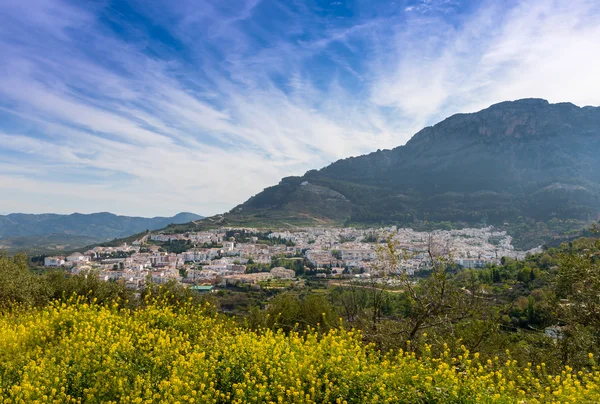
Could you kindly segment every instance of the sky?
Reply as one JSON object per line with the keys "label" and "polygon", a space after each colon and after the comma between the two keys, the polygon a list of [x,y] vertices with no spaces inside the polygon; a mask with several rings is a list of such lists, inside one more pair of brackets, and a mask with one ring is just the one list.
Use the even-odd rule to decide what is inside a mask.
{"label": "sky", "polygon": [[401,145],[420,129],[455,113],[476,111],[501,101],[532,97],[581,105],[600,105],[600,2],[596,0],[523,0],[519,1],[399,0],[316,1],[308,0],[1,0],[0,5],[0,213],[21,212],[88,213],[102,211],[141,216],[171,215],[184,210],[207,216],[227,211],[286,176],[299,175],[343,158]]}

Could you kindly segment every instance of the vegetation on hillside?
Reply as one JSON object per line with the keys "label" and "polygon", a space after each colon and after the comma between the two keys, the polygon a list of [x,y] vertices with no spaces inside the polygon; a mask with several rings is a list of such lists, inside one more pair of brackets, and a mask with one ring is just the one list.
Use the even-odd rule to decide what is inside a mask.
{"label": "vegetation on hillside", "polygon": [[[442,247],[430,244],[433,267],[415,279],[401,274],[390,278],[372,277],[370,281],[337,283],[308,277],[300,290],[291,284],[278,289],[221,291],[204,296],[173,282],[160,286],[149,283],[139,295],[119,282],[102,282],[92,273],[69,276],[56,269],[41,273],[30,270],[25,256],[0,256],[0,396],[12,402],[118,401],[129,402],[178,401],[217,402],[494,402],[594,402],[600,399],[600,374],[595,362],[600,355],[600,242],[592,230],[591,237],[578,239],[519,261],[504,258],[501,264],[470,270],[452,264]],[[402,257],[391,242],[383,246],[381,271],[390,275]],[[295,265],[295,260],[273,264]],[[219,314],[219,308],[236,316]]]}
{"label": "vegetation on hillside", "polygon": [[53,253],[80,248],[90,244],[99,243],[115,238],[127,237],[135,233],[162,228],[172,223],[184,223],[204,218],[191,213],[180,213],[172,217],[157,217],[151,218],[120,216],[108,213],[80,214],[76,213],[70,215],[48,214],[18,214],[0,215],[0,245],[14,252],[25,251],[36,253]]}

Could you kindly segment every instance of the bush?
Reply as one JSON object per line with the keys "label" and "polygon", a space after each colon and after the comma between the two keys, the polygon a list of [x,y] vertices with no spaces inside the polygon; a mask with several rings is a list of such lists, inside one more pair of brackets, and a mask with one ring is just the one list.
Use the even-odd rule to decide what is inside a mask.
{"label": "bush", "polygon": [[35,274],[30,271],[28,266],[27,257],[23,255],[17,255],[13,257],[4,256],[0,252],[0,308],[7,308],[16,303],[31,306],[38,306],[46,304],[49,300],[52,292],[42,276]]}

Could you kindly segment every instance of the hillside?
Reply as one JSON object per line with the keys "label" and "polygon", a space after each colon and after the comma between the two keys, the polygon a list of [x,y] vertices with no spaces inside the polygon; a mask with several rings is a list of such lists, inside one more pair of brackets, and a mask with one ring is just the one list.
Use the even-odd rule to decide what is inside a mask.
{"label": "hillside", "polygon": [[178,232],[224,226],[283,227],[315,225],[351,225],[360,226],[397,225],[411,227],[423,226],[424,222],[439,224],[450,222],[465,226],[503,225],[515,239],[515,246],[526,249],[550,242],[558,243],[555,236],[570,233],[571,238],[591,221],[597,220],[600,209],[600,107],[579,107],[569,103],[551,104],[541,98],[499,103],[476,113],[454,115],[431,127],[426,127],[413,136],[406,145],[340,160],[320,170],[312,170],[300,177],[287,177],[224,214],[215,216],[193,223],[169,226],[165,231]]}
{"label": "hillside", "polygon": [[404,146],[340,160],[320,170],[311,170],[301,177],[286,177],[277,185],[267,188],[222,217],[212,220],[225,223],[258,223],[262,220],[281,223],[394,224],[406,225],[420,220],[461,222],[474,225],[483,223],[500,224],[522,217],[545,222],[554,218],[588,221],[596,218],[600,209],[600,107],[581,108],[569,103],[552,104],[540,99],[525,99],[497,104],[476,113],[454,115],[435,125],[421,130]]}
{"label": "hillside", "polygon": [[156,217],[150,218],[121,216],[110,213],[81,214],[77,213],[68,215],[50,214],[15,214],[0,216],[0,245],[14,250],[25,249],[69,249],[107,240],[124,237],[147,230],[162,228],[173,223],[184,223],[203,218],[201,216],[191,213],[180,213],[172,217]]}

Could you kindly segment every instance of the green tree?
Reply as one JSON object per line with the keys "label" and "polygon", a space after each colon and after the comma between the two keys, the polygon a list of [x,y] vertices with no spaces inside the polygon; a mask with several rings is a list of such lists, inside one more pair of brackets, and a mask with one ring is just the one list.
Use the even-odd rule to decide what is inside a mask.
{"label": "green tree", "polygon": [[33,273],[29,271],[27,256],[19,254],[13,257],[9,257],[0,252],[0,306],[9,307],[14,303],[18,303],[33,306],[39,306],[48,302],[51,292],[48,284],[42,276]]}
{"label": "green tree", "polygon": [[276,329],[282,329],[287,332],[294,330],[299,330],[311,327],[323,332],[338,325],[337,320],[337,316],[333,307],[330,303],[323,295],[317,294],[309,294],[303,297],[299,297],[290,293],[284,293],[275,297],[270,303],[266,311],[266,321],[264,322],[268,327]]}

